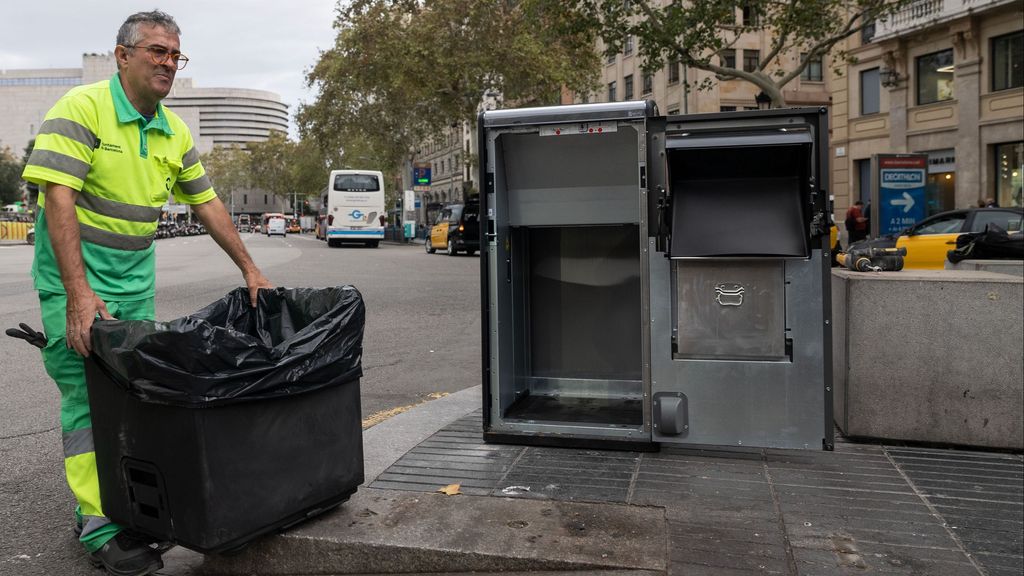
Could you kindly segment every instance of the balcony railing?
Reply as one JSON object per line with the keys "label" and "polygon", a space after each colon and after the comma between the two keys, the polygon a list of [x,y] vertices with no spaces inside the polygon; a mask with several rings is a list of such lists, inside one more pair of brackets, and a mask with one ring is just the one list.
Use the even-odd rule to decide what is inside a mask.
{"label": "balcony railing", "polygon": [[872,40],[876,41],[895,37],[958,18],[973,12],[977,12],[998,6],[1011,3],[1016,0],[915,0],[898,12],[883,20],[877,22],[875,26],[875,33]]}

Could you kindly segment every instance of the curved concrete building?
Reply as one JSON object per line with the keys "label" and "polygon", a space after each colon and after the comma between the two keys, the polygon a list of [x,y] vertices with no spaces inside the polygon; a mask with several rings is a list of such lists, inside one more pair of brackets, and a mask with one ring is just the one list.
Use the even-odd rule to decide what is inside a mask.
{"label": "curved concrete building", "polygon": [[260,90],[228,88],[193,88],[190,78],[178,78],[171,93],[163,103],[183,117],[198,117],[198,130],[190,122],[190,127],[204,140],[208,140],[211,145],[231,145],[266,140],[272,130],[287,133],[289,119],[287,107],[276,93]]}

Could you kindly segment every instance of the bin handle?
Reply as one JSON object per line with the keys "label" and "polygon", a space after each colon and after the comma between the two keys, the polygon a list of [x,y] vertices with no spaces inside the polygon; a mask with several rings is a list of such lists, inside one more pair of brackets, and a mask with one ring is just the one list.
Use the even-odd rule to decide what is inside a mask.
{"label": "bin handle", "polygon": [[23,322],[18,325],[20,329],[10,328],[5,331],[8,336],[24,340],[28,343],[38,348],[43,349],[47,345],[47,340],[44,334],[35,330]]}

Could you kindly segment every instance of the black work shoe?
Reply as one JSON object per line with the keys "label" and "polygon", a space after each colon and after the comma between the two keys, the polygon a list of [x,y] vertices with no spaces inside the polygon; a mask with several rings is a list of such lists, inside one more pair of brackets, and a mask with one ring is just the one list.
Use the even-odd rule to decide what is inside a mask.
{"label": "black work shoe", "polygon": [[89,555],[89,561],[95,567],[104,567],[109,574],[115,576],[143,576],[151,574],[162,568],[163,563],[158,552],[151,548],[147,542],[137,539],[122,531],[103,545],[100,549]]}

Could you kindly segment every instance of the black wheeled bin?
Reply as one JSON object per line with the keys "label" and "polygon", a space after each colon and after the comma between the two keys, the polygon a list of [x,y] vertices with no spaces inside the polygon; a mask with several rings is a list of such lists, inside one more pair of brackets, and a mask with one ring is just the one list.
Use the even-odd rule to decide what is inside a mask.
{"label": "black wheeled bin", "polygon": [[171,322],[98,321],[92,331],[93,353],[85,362],[103,510],[111,520],[138,531],[204,553],[226,552],[327,510],[347,500],[364,480],[359,387],[364,308],[359,292],[349,286],[324,289],[280,289],[260,291],[258,308],[250,308],[248,292],[242,288],[196,313]]}

